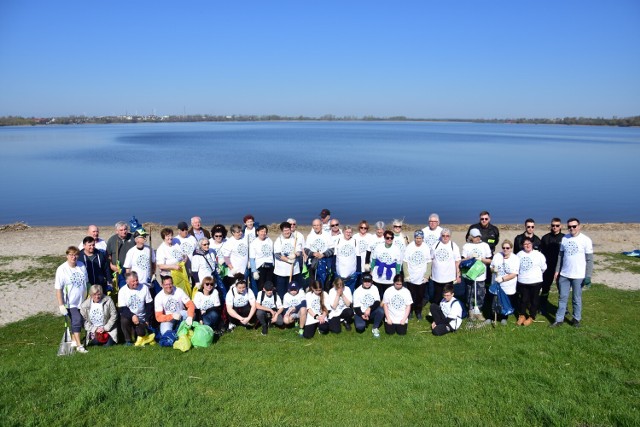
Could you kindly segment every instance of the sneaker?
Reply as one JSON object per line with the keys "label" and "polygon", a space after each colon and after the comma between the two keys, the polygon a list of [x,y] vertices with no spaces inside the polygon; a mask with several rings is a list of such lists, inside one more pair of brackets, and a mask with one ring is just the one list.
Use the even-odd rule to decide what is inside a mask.
{"label": "sneaker", "polygon": [[267,336],[267,333],[263,332],[261,332],[261,336]]}
{"label": "sneaker", "polygon": [[228,332],[233,332],[233,331],[236,326],[235,324],[231,323],[230,323],[228,327]]}
{"label": "sneaker", "polygon": [[373,328],[372,330],[372,334],[374,338],[380,338],[380,333],[378,328]]}
{"label": "sneaker", "polygon": [[77,346],[76,349],[77,352],[80,353],[88,353],[88,350],[83,346]]}
{"label": "sneaker", "polygon": [[555,322],[549,325],[550,328],[555,328],[559,327],[563,325],[563,322]]}
{"label": "sneaker", "polygon": [[145,337],[139,336],[138,336],[134,344],[134,346],[138,347],[143,346],[144,346],[144,344],[143,342]]}
{"label": "sneaker", "polygon": [[506,326],[508,324],[507,319],[502,319],[500,323],[502,324],[500,325]]}
{"label": "sneaker", "polygon": [[303,329],[299,329],[298,332],[298,336],[302,338],[303,336],[304,331]]}
{"label": "sneaker", "polygon": [[579,320],[574,319],[572,322],[572,326],[576,328],[580,328],[581,326],[581,324]]}

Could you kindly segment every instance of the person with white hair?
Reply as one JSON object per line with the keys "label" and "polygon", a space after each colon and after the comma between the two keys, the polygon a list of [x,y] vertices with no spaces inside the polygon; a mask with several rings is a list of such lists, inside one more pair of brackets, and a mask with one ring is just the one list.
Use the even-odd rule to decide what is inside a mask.
{"label": "person with white hair", "polygon": [[199,216],[195,216],[190,219],[191,226],[188,230],[188,234],[192,235],[199,242],[203,238],[211,239],[211,235],[209,231],[203,228],[202,227],[202,221]]}
{"label": "person with white hair", "polygon": [[440,225],[440,219],[438,213],[431,213],[428,218],[428,225],[422,229],[424,236],[424,242],[431,248],[436,245],[440,238],[442,230],[442,228]]}
{"label": "person with white hair", "polygon": [[132,234],[129,230],[129,225],[124,221],[120,221],[115,224],[116,233],[107,240],[107,253],[110,263],[111,272],[117,272],[118,282],[118,287],[123,287],[126,283],[123,266],[125,261],[127,252],[136,245]]}
{"label": "person with white hair", "polygon": [[397,219],[393,219],[392,225],[394,236],[393,244],[399,249],[402,256],[404,256],[404,252],[409,242],[408,238],[406,236],[402,231],[403,225],[403,220]]}
{"label": "person with white hair", "polygon": [[447,228],[443,228],[439,242],[431,249],[432,267],[431,278],[434,284],[434,291],[432,303],[439,303],[443,297],[443,289],[446,284],[455,284],[461,281],[460,267],[459,267],[461,259],[460,251],[458,245],[451,240],[451,231]]}
{"label": "person with white hair", "polygon": [[111,297],[105,295],[100,285],[92,285],[89,289],[89,296],[80,306],[80,312],[84,320],[84,327],[87,332],[86,341],[86,345],[111,346],[118,342],[117,323],[117,312],[116,307]]}

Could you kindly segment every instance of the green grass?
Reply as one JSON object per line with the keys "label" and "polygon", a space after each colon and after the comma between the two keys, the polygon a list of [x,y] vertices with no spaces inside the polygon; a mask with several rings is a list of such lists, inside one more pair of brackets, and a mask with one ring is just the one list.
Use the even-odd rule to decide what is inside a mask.
{"label": "green grass", "polygon": [[[57,267],[65,261],[65,256],[0,256],[0,286],[11,284],[21,286],[32,282],[35,280],[43,280],[53,282]],[[11,267],[17,263],[23,264],[23,268],[17,268]]]}
{"label": "green grass", "polygon": [[260,336],[259,330],[237,330],[207,349],[194,349],[184,354],[176,350],[156,347],[136,348],[132,347],[90,348],[89,355],[55,356],[63,330],[62,318],[43,314],[0,328],[0,418],[2,425],[187,425],[258,426],[481,425],[585,426],[599,425],[640,426],[640,336],[635,328],[640,321],[640,292],[622,291],[596,285],[584,294],[583,328],[575,329],[568,325],[550,330],[544,322],[527,328],[514,326],[512,318],[507,327],[464,330],[442,337],[431,336],[427,323],[411,321],[408,336],[372,338],[369,329],[362,335],[350,332],[304,340],[296,337],[292,330],[271,330],[267,337]]}
{"label": "green grass", "polygon": [[636,274],[640,274],[640,258],[627,256],[619,253],[602,252],[595,255],[600,259],[595,264],[605,264],[607,269],[617,272],[627,271]]}

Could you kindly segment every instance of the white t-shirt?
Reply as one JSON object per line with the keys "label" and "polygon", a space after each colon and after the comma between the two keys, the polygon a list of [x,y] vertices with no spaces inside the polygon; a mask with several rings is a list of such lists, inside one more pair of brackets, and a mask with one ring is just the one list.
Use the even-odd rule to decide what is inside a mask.
{"label": "white t-shirt", "polygon": [[252,290],[246,287],[244,293],[239,293],[235,285],[233,285],[227,293],[225,300],[225,304],[228,306],[237,307],[243,307],[249,304],[255,303],[255,296]]}
{"label": "white t-shirt", "polygon": [[380,296],[378,288],[372,284],[368,289],[363,286],[358,287],[355,291],[353,297],[353,305],[354,309],[359,307],[363,312],[368,308],[372,306],[376,301],[380,301]]}
{"label": "white t-shirt", "polygon": [[[385,291],[383,297],[383,303],[386,305],[389,316],[393,324],[400,324],[405,315],[406,307],[411,305],[413,302],[410,292],[407,288],[403,287],[399,290],[392,286]],[[408,318],[405,323],[408,323]]]}
{"label": "white t-shirt", "polygon": [[312,230],[307,237],[305,245],[305,249],[309,249],[313,252],[318,252],[323,253],[332,248],[333,248],[333,241],[329,233],[324,232],[321,234],[317,234]]}
{"label": "white t-shirt", "polygon": [[306,300],[306,296],[304,292],[298,291],[297,295],[293,295],[289,292],[285,293],[283,300],[283,306],[286,310],[291,307],[296,307]]}
{"label": "white t-shirt", "polygon": [[198,246],[198,242],[194,236],[189,234],[185,239],[179,235],[174,237],[173,242],[179,244],[183,254],[186,255],[189,260],[191,260],[194,251]]}
{"label": "white t-shirt", "polygon": [[533,250],[528,253],[522,249],[517,255],[520,260],[520,266],[517,281],[523,284],[532,284],[541,283],[543,280],[543,273],[547,268],[546,259],[542,253],[537,250]]}
{"label": "white t-shirt", "polygon": [[[98,240],[94,240],[95,244],[95,249],[100,251],[104,253],[106,256],[107,245],[105,240],[101,238],[98,238]],[[81,251],[84,247],[84,245],[81,241],[80,244],[77,246]]]}
{"label": "white t-shirt", "polygon": [[[275,311],[283,307],[282,301],[275,291],[273,291],[271,296],[268,296],[263,290],[258,292],[258,295],[256,299],[256,302],[263,306],[271,309]],[[263,296],[263,292],[264,294],[264,299]]]}
{"label": "white t-shirt", "polygon": [[88,283],[88,274],[85,266],[82,262],[77,262],[76,266],[72,268],[67,262],[65,262],[56,269],[54,287],[56,290],[61,289],[63,292],[63,304],[69,308],[78,308],[86,296]]}
{"label": "white t-shirt", "polygon": [[[372,260],[376,259],[376,265],[372,268],[371,273],[375,282],[382,284],[389,284],[393,283],[393,278],[396,274],[396,270],[393,270],[388,280],[386,274],[387,269],[384,268],[381,275],[378,274],[378,266],[380,261],[386,264],[402,264],[402,255],[397,245],[392,244],[388,249],[384,243],[375,247],[372,254]],[[391,267],[395,269],[395,266]]]}
{"label": "white t-shirt", "polygon": [[370,252],[373,252],[376,246],[380,245],[385,243],[384,236],[382,236],[378,237],[377,234],[373,234],[370,243],[370,249],[369,247]]}
{"label": "white t-shirt", "polygon": [[356,256],[361,257],[360,271],[365,271],[366,257],[366,253],[371,250],[371,247],[373,243],[373,239],[374,235],[369,233],[362,235],[357,233],[352,237],[356,242]]}
{"label": "white t-shirt", "polygon": [[222,248],[222,255],[225,257],[229,257],[234,270],[229,269],[227,276],[232,277],[237,273],[241,273],[244,274],[246,270],[248,262],[248,247],[245,239],[239,239],[231,238],[225,242]]}
{"label": "white t-shirt", "polygon": [[[158,265],[175,265],[183,260],[183,255],[182,250],[179,244],[173,244],[170,246],[163,242],[158,248],[156,252],[156,260]],[[160,270],[165,272],[169,272],[172,270]]]}
{"label": "white t-shirt", "polygon": [[273,249],[273,241],[267,236],[263,241],[258,238],[254,239],[251,244],[250,253],[251,258],[255,260],[255,264],[256,268],[260,268],[263,264],[267,263],[274,264]]}
{"label": "white t-shirt", "polygon": [[216,260],[218,264],[219,265],[225,264],[224,263],[224,257],[222,254],[222,249],[221,249],[226,241],[227,240],[223,240],[218,244],[213,237],[209,239],[210,245],[210,250],[214,250],[216,253]]}
{"label": "white t-shirt", "polygon": [[427,270],[428,264],[431,260],[431,250],[429,246],[423,242],[420,246],[416,246],[415,242],[411,242],[407,247],[404,254],[404,262],[406,262],[408,266],[408,274],[407,281],[413,284],[420,285],[425,282],[424,276]]}
{"label": "white t-shirt", "polygon": [[156,295],[154,302],[154,308],[155,312],[160,312],[167,314],[179,313],[185,309],[186,305],[190,300],[186,293],[180,288],[174,287],[172,294],[166,294],[163,290]]}
{"label": "white t-shirt", "polygon": [[206,276],[214,277],[214,271],[217,267],[216,256],[215,251],[211,249],[204,255],[194,255],[192,259],[191,270],[198,273],[198,282],[201,282]]}
{"label": "white t-shirt", "polygon": [[440,240],[442,229],[442,227],[438,226],[432,231],[428,226],[422,229],[424,235],[424,242],[432,249]]}
{"label": "white t-shirt", "polygon": [[[514,273],[517,275],[519,273],[520,265],[520,260],[517,255],[511,254],[508,259],[504,257],[502,252],[497,252],[494,256],[490,267],[497,267],[498,271],[494,275],[494,280],[499,277]],[[515,294],[517,285],[517,276],[510,280],[500,283],[501,287],[507,295],[511,295]]]}
{"label": "white t-shirt", "polygon": [[151,268],[151,264],[156,262],[155,252],[150,249],[146,244],[141,250],[136,247],[131,248],[127,253],[123,267],[137,273],[139,282],[149,286],[152,273]]}
{"label": "white t-shirt", "polygon": [[[463,247],[461,256],[464,258],[492,258],[491,250],[488,244],[484,242],[478,243],[466,243]],[[486,281],[486,266],[487,265],[483,264],[484,268],[484,273],[477,277],[476,281]]]}
{"label": "white t-shirt", "polygon": [[394,234],[394,236],[393,245],[398,247],[399,251],[400,251],[401,255],[403,255],[406,248],[408,239],[407,239],[405,235],[402,232],[398,234]]}
{"label": "white t-shirt", "polygon": [[[320,300],[320,296],[315,294],[315,293],[311,291],[306,293],[306,304],[307,310],[312,309],[315,315],[322,315],[322,312]],[[307,325],[319,323],[319,319],[314,319],[310,312],[308,311],[307,312],[306,326]],[[324,306],[328,311],[329,307],[329,295],[323,291]]]}
{"label": "white t-shirt", "polygon": [[96,303],[92,301],[90,305],[89,312],[88,314],[90,323],[96,328],[104,326],[104,312],[102,304]]}
{"label": "white t-shirt", "polygon": [[593,254],[593,247],[591,239],[582,233],[574,237],[570,234],[565,235],[561,240],[560,250],[563,254],[562,265],[560,275],[572,279],[584,279],[586,276],[586,254]]}
{"label": "white t-shirt", "polygon": [[337,292],[335,288],[331,288],[328,294],[329,299],[324,301],[326,305],[329,310],[329,318],[339,317],[345,309],[349,307],[345,302],[345,298],[351,302],[353,298],[350,288],[345,286],[343,289],[343,295],[338,299],[338,303],[335,309],[331,306],[334,302],[337,295]]}
{"label": "white t-shirt", "polygon": [[221,303],[218,290],[214,287],[209,295],[206,295],[202,292],[196,292],[196,294],[193,301],[196,308],[199,310],[205,311],[215,307],[220,307]]}
{"label": "white t-shirt", "polygon": [[440,308],[444,316],[448,318],[452,319],[449,324],[453,330],[457,330],[460,326],[462,322],[462,307],[461,302],[453,297],[448,303],[444,297],[440,303]]}
{"label": "white t-shirt", "polygon": [[346,279],[356,272],[357,262],[357,254],[356,256],[357,245],[356,241],[353,237],[347,241],[343,235],[336,243],[335,251],[336,259],[336,270],[339,276]]}
{"label": "white t-shirt", "polygon": [[455,281],[457,275],[456,262],[461,260],[459,248],[456,244],[451,241],[446,244],[440,241],[432,248],[431,256],[432,260],[432,272],[431,276],[434,281],[440,283],[449,283]]}
{"label": "white t-shirt", "polygon": [[141,283],[139,283],[136,289],[131,289],[127,286],[120,288],[118,292],[118,307],[126,307],[134,314],[139,317],[144,317],[145,313],[145,305],[153,301],[148,287]]}
{"label": "white t-shirt", "polygon": [[[292,253],[297,252],[302,252],[302,242],[298,236],[297,242],[293,234],[287,239],[280,235],[275,241],[273,247],[273,254],[279,254],[286,257]],[[291,272],[291,268],[292,264],[283,261],[278,258],[275,258],[274,267],[274,274],[283,277],[288,277]],[[299,274],[300,272],[299,263],[295,262],[294,264],[293,275]],[[294,252],[294,243],[296,247]]]}

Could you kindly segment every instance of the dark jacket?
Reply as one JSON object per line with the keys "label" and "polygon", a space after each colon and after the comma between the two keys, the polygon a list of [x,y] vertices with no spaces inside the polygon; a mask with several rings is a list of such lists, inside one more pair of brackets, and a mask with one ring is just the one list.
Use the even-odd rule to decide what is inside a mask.
{"label": "dark jacket", "polygon": [[[207,230],[203,228],[202,229],[204,236],[208,239],[212,238],[211,237],[211,233]],[[188,230],[188,234],[192,235],[192,236],[196,237],[192,227],[191,226]]]}
{"label": "dark jacket", "polygon": [[560,250],[561,241],[565,234],[563,233],[559,233],[555,235],[551,232],[544,235],[541,240],[540,248],[540,252],[545,256],[547,264],[547,271],[555,271]]}
{"label": "dark jacket", "polygon": [[[526,237],[525,232],[521,234],[516,236],[514,240],[513,247],[513,253],[516,254],[520,252],[523,248],[523,242]],[[539,237],[534,234],[530,239],[532,240],[534,250],[540,250],[541,241]]]}
{"label": "dark jacket", "polygon": [[95,249],[93,258],[91,258],[85,254],[84,250],[81,250],[78,255],[78,261],[82,262],[86,267],[90,285],[101,285],[104,291],[107,284],[111,279],[111,272],[107,256],[101,251]]}

